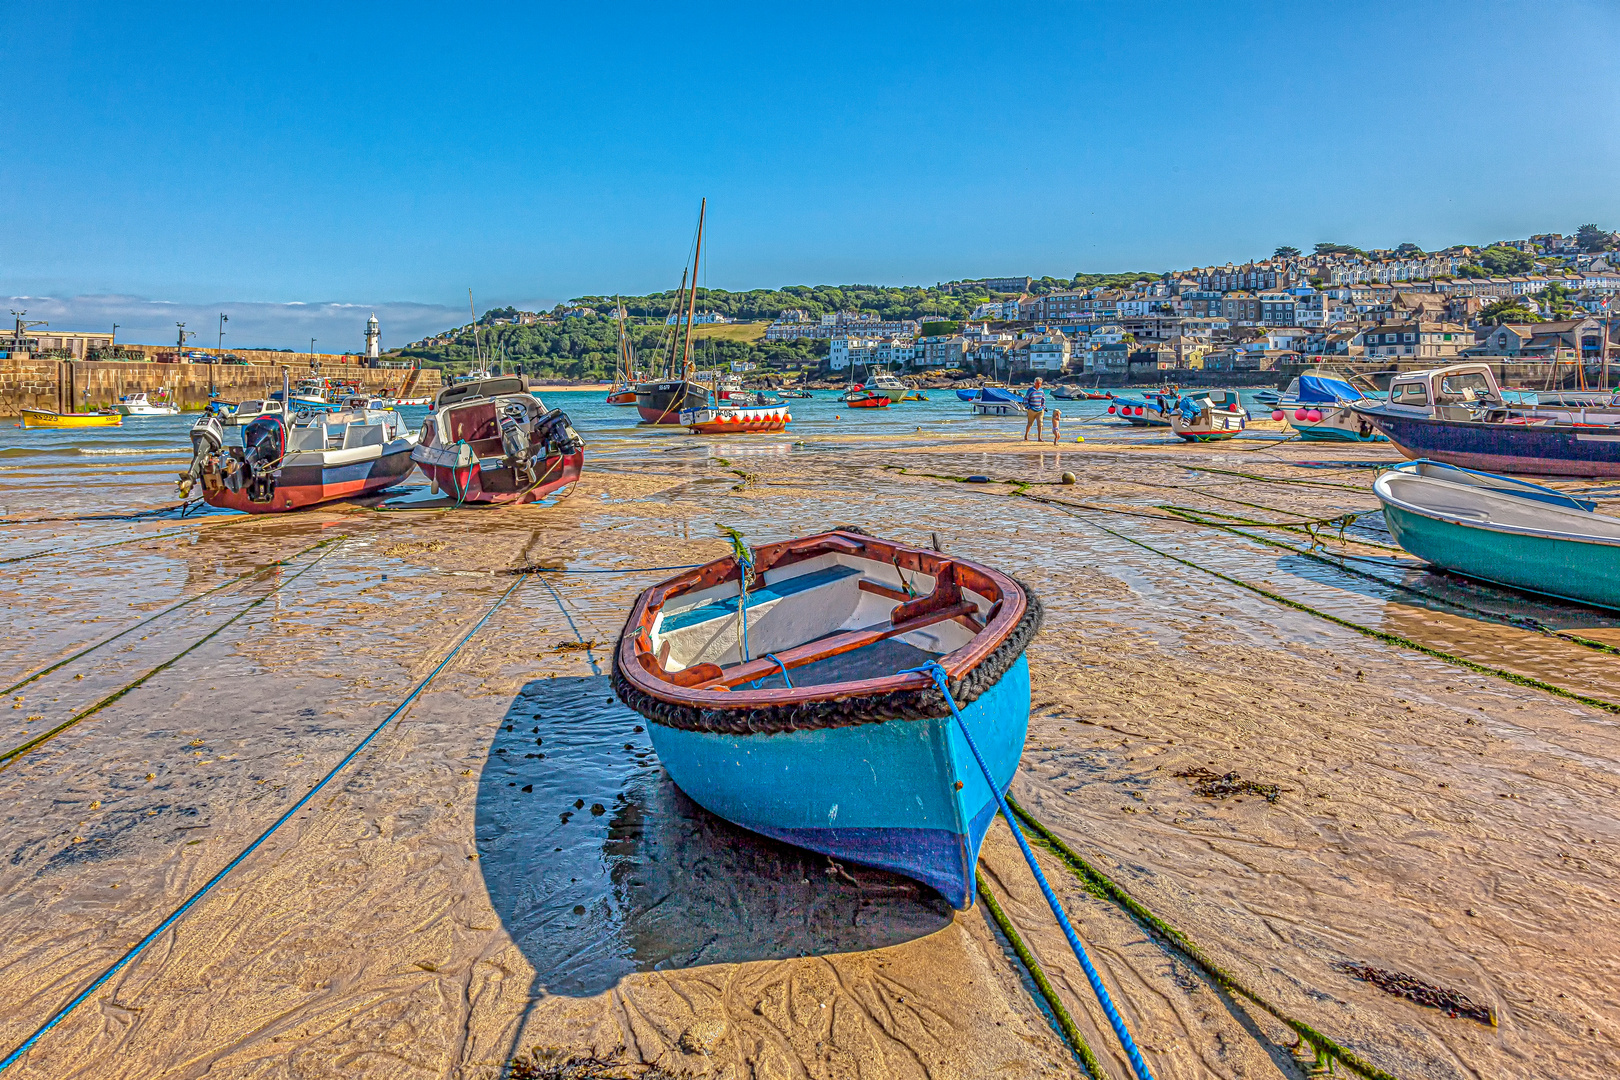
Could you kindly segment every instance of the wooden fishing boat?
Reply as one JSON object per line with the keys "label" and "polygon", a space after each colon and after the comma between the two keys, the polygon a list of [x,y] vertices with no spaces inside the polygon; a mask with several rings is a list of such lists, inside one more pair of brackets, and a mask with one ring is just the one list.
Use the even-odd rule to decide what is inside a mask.
{"label": "wooden fishing boat", "polygon": [[614,651],[612,682],[620,699],[647,718],[653,746],[676,785],[706,809],[744,828],[825,854],[890,870],[928,884],[958,909],[972,905],[978,849],[997,808],[994,797],[932,677],[904,670],[937,660],[997,786],[1004,792],[1018,767],[1028,723],[1030,688],[1025,648],[1040,626],[1041,606],[1026,588],[1006,574],[967,560],[841,530],[756,548],[742,564],[735,554],[670,578],[639,595]]}
{"label": "wooden fishing boat", "polygon": [[60,413],[26,408],[20,410],[22,426],[26,429],[37,428],[50,428],[54,429],[122,426],[123,415],[116,413]]}
{"label": "wooden fishing boat", "polygon": [[201,482],[204,500],[213,506],[255,514],[289,512],[336,500],[375,493],[400,483],[411,470],[415,434],[402,430],[396,412],[361,408],[317,411],[287,427],[281,415],[261,415],[243,427],[241,447],[225,447],[222,419],[206,414],[192,427],[193,460],[179,479],[179,494],[185,499],[194,483]]}
{"label": "wooden fishing boat", "polygon": [[680,423],[696,434],[727,434],[783,431],[792,418],[786,405],[767,407],[736,407],[721,405],[683,410],[680,416]]}
{"label": "wooden fishing boat", "polygon": [[411,451],[411,458],[428,478],[434,494],[442,490],[461,503],[529,503],[578,480],[582,472],[584,444],[562,410],[549,408],[527,389],[521,377],[505,376],[454,385],[440,392],[422,428],[420,444]]}
{"label": "wooden fishing boat", "polygon": [[1434,565],[1465,576],[1518,589],[1612,609],[1620,609],[1620,519],[1595,513],[1594,503],[1524,481],[1419,458],[1380,473],[1372,489],[1382,503],[1388,527],[1402,548]]}
{"label": "wooden fishing boat", "polygon": [[1239,401],[1235,390],[1214,390],[1204,395],[1182,397],[1170,414],[1171,427],[1179,437],[1188,442],[1217,441],[1232,438],[1244,431],[1249,415]]}

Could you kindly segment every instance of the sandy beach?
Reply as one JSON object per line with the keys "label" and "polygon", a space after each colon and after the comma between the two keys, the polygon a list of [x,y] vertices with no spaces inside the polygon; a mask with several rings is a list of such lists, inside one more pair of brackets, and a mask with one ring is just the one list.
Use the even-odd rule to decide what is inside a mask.
{"label": "sandy beach", "polygon": [[[662,773],[639,718],[612,699],[606,657],[636,592],[667,575],[639,569],[702,562],[727,552],[718,521],[760,544],[847,523],[908,543],[930,542],[1017,574],[1043,598],[1048,619],[1030,651],[1034,711],[1013,796],[1066,843],[1271,1003],[1395,1077],[1605,1077],[1620,1068],[1614,812],[1620,672],[1611,655],[1510,617],[1620,648],[1620,620],[1395,565],[1376,513],[1340,528],[1297,525],[1376,509],[1370,464],[1396,459],[1388,447],[1099,441],[1035,446],[998,427],[924,438],[892,432],[703,440],[683,436],[591,458],[578,489],[550,507],[389,512],[349,503],[259,519],[88,520],[164,504],[169,493],[110,457],[67,472],[16,464],[4,480],[8,686],[148,617],[136,631],[7,694],[0,753],[25,743],[150,677],[0,768],[7,858],[0,866],[0,1052],[16,1046],[244,850],[381,722],[510,587],[514,591],[428,688],[310,802],[16,1062],[14,1077],[455,1077],[513,1076],[915,1078],[1083,1076],[1080,1066],[984,904],[956,913],[921,885],[752,836],[696,808]],[[1042,862],[1159,1078],[1306,1076],[1314,1054],[1278,1018],[1227,992],[1043,849]],[[983,874],[1110,1076],[1130,1075],[1123,1055],[1001,821],[982,857]],[[1479,1006],[1483,1020],[1417,1003],[1362,977],[1371,968],[1406,975]],[[1589,705],[1490,672],[1536,679],[1597,701]],[[1363,631],[1410,640],[1470,665],[1404,648]],[[607,573],[509,574],[522,566]]]}

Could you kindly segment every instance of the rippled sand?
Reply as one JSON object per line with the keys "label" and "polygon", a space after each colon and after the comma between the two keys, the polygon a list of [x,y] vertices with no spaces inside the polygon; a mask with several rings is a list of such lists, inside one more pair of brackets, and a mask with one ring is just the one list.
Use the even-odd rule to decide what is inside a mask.
{"label": "rippled sand", "polygon": [[[6,566],[9,641],[0,686],[215,584],[269,566],[15,692],[0,717],[1,753],[156,668],[261,597],[265,601],[135,690],[1,770],[0,1054],[11,1049],[242,850],[392,710],[514,579],[491,572],[535,564],[594,570],[699,562],[725,553],[717,520],[762,543],[843,523],[983,559],[1031,582],[1050,612],[1030,655],[1035,707],[1016,797],[1163,918],[1285,1009],[1399,1077],[1609,1076],[1616,1069],[1615,715],[1382,643],[1137,547],[1103,528],[1350,621],[1611,701],[1620,700],[1614,657],[1481,614],[1519,615],[1620,645],[1615,619],[1427,574],[1413,566],[1360,564],[1369,578],[1211,528],[1167,520],[1163,504],[1290,522],[1376,509],[1365,462],[1391,459],[1389,450],[1247,443],[1203,448],[1096,424],[1083,444],[1033,449],[992,424],[960,434],[699,439],[604,440],[580,488],[551,508],[393,513],[346,505],[265,520],[35,522],[0,528],[0,557],[62,551]],[[982,908],[957,914],[912,882],[762,840],[710,817],[668,783],[634,715],[608,699],[605,654],[635,593],[662,574],[531,577],[399,721],[158,941],[43,1038],[10,1073],[24,1077],[496,1077],[511,1059],[607,1061],[583,1075],[862,1078],[1079,1075],[1074,1062]],[[1158,1077],[1302,1076],[1311,1057],[1275,1019],[1244,1010],[1042,855]],[[1129,1070],[1003,824],[985,845],[984,872],[1113,1076]],[[8,520],[164,505],[161,471],[95,463],[0,473]],[[1344,973],[1345,963],[1403,971],[1491,1008],[1496,1027],[1414,1004]],[[1279,799],[1203,797],[1173,773],[1197,767],[1282,786]],[[1376,515],[1348,530],[1362,556],[1387,559]],[[920,474],[1034,482],[964,485]]]}

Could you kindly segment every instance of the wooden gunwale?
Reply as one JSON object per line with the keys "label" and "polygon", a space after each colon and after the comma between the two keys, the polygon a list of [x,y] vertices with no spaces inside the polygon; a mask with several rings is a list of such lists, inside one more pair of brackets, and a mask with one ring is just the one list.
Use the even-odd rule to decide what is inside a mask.
{"label": "wooden gunwale", "polygon": [[[731,709],[872,696],[933,686],[933,680],[920,672],[808,687],[751,690],[703,689],[678,685],[675,674],[664,672],[651,651],[651,629],[659,609],[671,598],[739,578],[739,568],[733,556],[725,556],[654,586],[638,596],[619,644],[618,671],[639,690],[661,701],[692,706]],[[992,601],[987,624],[964,646],[938,659],[950,679],[959,679],[983,662],[1020,623],[1029,605],[1022,589],[1009,577],[994,569],[929,550],[912,548],[868,536],[836,531],[759,547],[754,552],[756,572],[785,567],[830,551],[860,555],[879,565],[888,565],[937,578],[947,573],[958,589],[969,589]],[[966,617],[947,607],[940,612],[945,618]]]}

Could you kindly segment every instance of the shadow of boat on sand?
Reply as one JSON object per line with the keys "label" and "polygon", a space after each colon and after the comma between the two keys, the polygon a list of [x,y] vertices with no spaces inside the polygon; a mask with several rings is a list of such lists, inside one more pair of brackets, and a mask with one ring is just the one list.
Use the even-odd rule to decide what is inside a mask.
{"label": "shadow of boat on sand", "polygon": [[477,844],[486,888],[504,926],[536,971],[535,992],[587,997],[603,992],[632,972],[874,949],[919,938],[950,925],[954,912],[935,892],[908,879],[858,865],[835,865],[826,857],[761,837],[714,817],[680,792],[657,762],[641,718],[613,700],[607,677],[537,679],[524,687],[503,718],[480,781],[476,821]]}

